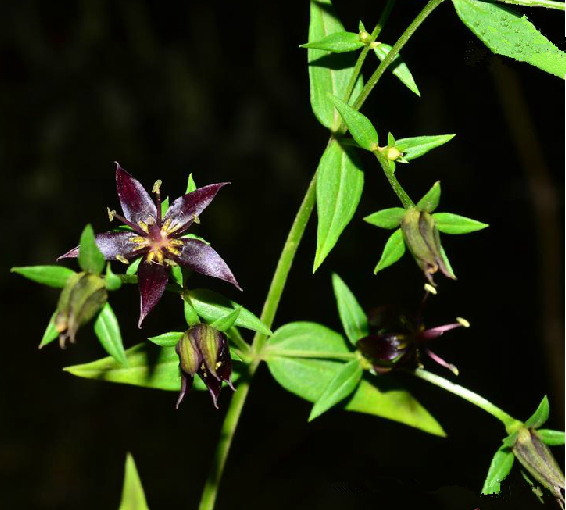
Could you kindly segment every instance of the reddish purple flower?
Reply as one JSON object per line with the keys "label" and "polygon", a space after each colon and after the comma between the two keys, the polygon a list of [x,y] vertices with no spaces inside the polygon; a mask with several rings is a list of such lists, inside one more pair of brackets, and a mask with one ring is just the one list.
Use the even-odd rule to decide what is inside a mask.
{"label": "reddish purple flower", "polygon": [[[219,189],[228,183],[211,184],[184,195],[174,201],[163,216],[161,211],[160,180],[153,187],[154,201],[141,184],[116,163],[116,173],[117,191],[124,217],[109,209],[110,219],[117,218],[132,230],[105,232],[96,236],[96,244],[107,260],[118,260],[126,262],[143,257],[138,270],[138,278],[140,294],[140,315],[138,325],[140,327],[147,314],[154,308],[164,293],[172,265],[178,264],[189,268],[199,273],[229,282],[241,290],[230,269],[218,253],[205,242],[186,236],[187,230],[214,198]],[[79,256],[77,247],[62,255],[59,259]]]}
{"label": "reddish purple flower", "polygon": [[425,342],[437,338],[446,332],[459,327],[468,327],[469,325],[464,319],[458,318],[456,323],[447,324],[428,329],[423,325],[419,316],[414,320],[393,307],[382,307],[373,311],[368,318],[370,326],[377,331],[357,341],[357,349],[371,364],[376,373],[386,373],[397,367],[412,369],[421,366],[421,359],[423,352],[440,365],[450,370],[457,375],[458,371],[455,366],[445,361],[425,346]]}

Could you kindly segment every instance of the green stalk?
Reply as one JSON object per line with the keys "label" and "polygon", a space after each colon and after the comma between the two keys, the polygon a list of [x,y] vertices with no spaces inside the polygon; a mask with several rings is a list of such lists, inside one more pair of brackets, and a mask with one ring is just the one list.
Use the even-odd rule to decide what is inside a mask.
{"label": "green stalk", "polygon": [[345,352],[341,353],[333,352],[304,351],[294,350],[290,351],[266,348],[261,354],[261,359],[266,359],[272,356],[279,357],[310,359],[318,359],[327,360],[332,359],[349,361],[360,357],[356,352]]}
{"label": "green stalk", "polygon": [[559,2],[550,0],[497,0],[500,2],[504,3],[517,5],[531,7],[542,7],[564,11],[565,9],[565,5],[564,1]]}
{"label": "green stalk", "polygon": [[380,64],[368,81],[353,106],[357,110],[359,110],[385,71],[394,60],[416,30],[436,7],[441,4],[444,0],[430,0],[397,41],[392,48],[384,60]]}
{"label": "green stalk", "polygon": [[515,419],[505,412],[481,396],[461,386],[418,367],[413,373],[416,376],[460,397],[469,402],[482,409],[503,423],[506,429],[518,422]]}
{"label": "green stalk", "polygon": [[395,176],[393,171],[389,165],[389,161],[379,150],[374,152],[374,154],[378,160],[393,190],[401,202],[404,208],[407,209],[414,207],[415,205],[399,182]]}

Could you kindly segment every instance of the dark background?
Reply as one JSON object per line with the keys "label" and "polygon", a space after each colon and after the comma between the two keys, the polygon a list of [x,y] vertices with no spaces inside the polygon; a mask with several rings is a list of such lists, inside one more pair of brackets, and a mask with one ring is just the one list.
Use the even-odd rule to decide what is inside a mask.
{"label": "dark background", "polygon": [[[36,348],[57,300],[57,292],[7,273],[10,266],[46,264],[74,245],[87,221],[99,232],[108,229],[106,205],[116,208],[114,159],[148,186],[162,178],[164,193],[176,198],[184,189],[188,172],[193,172],[198,185],[231,180],[202,218],[201,232],[228,262],[246,292],[242,295],[222,283],[195,277],[195,281],[239,300],[258,314],[289,226],[328,138],[310,111],[305,51],[297,47],[307,39],[308,2],[230,2],[188,1],[181,5],[154,2],[89,0],[57,2],[23,1],[0,4],[0,157],[3,227],[1,262],[2,330],[0,416],[0,507],[30,509],[118,509],[125,453],[133,452],[151,508],[196,508],[229,397],[223,393],[217,412],[205,394],[192,393],[178,412],[174,408],[176,394],[72,378],[60,368],[104,356],[89,327],[80,331],[78,344],[62,352],[54,344],[40,352]],[[563,428],[563,223],[564,86],[561,80],[522,63],[497,59],[460,23],[448,1],[425,22],[402,53],[422,91],[420,100],[387,74],[363,108],[384,137],[389,129],[398,137],[457,132],[455,140],[398,172],[410,195],[418,198],[439,178],[443,186],[441,208],[489,222],[488,230],[465,237],[445,236],[444,244],[459,278],[456,283],[444,280],[427,310],[429,326],[465,316],[474,326],[439,340],[435,351],[461,368],[459,380],[521,419],[530,416],[545,393],[551,400],[550,428]],[[445,440],[378,418],[333,410],[307,425],[310,404],[281,390],[263,366],[257,374],[227,464],[217,508],[401,508],[419,504],[421,508],[541,508],[515,469],[504,498],[476,500],[491,459],[504,432],[486,413],[421,381],[405,381],[449,433]],[[293,320],[312,320],[340,329],[330,283],[331,270],[343,276],[366,308],[386,303],[417,306],[423,280],[409,256],[378,276],[371,275],[388,234],[360,220],[374,210],[399,205],[374,160],[361,154],[367,182],[357,215],[320,271],[311,276],[316,221],[311,220],[274,326]],[[130,288],[112,297],[128,347],[154,334],[183,326],[179,301],[167,295],[141,331],[137,330],[138,294]],[[335,1],[347,29],[355,32],[360,18],[368,28],[378,20],[381,1]],[[392,44],[424,2],[398,2],[380,40]],[[530,9],[529,18],[563,49],[563,14]]]}

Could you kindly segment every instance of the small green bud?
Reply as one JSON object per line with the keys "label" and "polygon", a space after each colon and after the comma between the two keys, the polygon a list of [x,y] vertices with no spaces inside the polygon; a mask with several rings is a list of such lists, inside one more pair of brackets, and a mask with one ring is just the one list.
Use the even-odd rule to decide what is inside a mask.
{"label": "small green bud", "polygon": [[90,321],[101,309],[107,301],[107,294],[104,279],[100,276],[85,272],[72,275],[63,289],[60,296],[55,318],[55,327],[59,334],[60,345],[63,349],[67,340],[74,344],[77,330],[83,325]]}
{"label": "small green bud", "polygon": [[438,231],[433,216],[427,212],[414,208],[407,210],[401,224],[401,228],[403,232],[406,244],[419,266],[424,272],[427,279],[431,285],[435,285],[432,275],[439,270],[446,276],[450,278],[455,279],[454,275],[445,262],[442,252]]}

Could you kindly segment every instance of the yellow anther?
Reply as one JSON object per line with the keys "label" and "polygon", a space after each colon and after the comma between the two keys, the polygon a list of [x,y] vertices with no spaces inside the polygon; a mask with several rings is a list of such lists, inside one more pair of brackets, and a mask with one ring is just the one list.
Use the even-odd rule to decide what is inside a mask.
{"label": "yellow anther", "polygon": [[130,238],[129,241],[135,243],[140,244],[144,244],[147,242],[146,238],[145,238],[141,236],[137,236]]}
{"label": "yellow anther", "polygon": [[167,248],[170,253],[177,256],[180,255],[180,250],[176,248],[170,247]]}
{"label": "yellow anther", "polygon": [[124,257],[120,255],[116,255],[116,259],[120,262],[121,262],[127,265],[129,264],[129,261]]}
{"label": "yellow anther", "polygon": [[171,224],[171,218],[168,218],[163,224],[161,228],[162,231],[167,232],[168,232],[169,227]]}
{"label": "yellow anther", "polygon": [[153,262],[153,260],[155,256],[155,252],[152,251],[148,253],[146,261],[149,263]]}
{"label": "yellow anther", "polygon": [[162,264],[163,264],[164,259],[163,254],[161,251],[157,251],[153,253],[155,253],[155,256],[157,263]]}
{"label": "yellow anther", "polygon": [[220,368],[222,366],[222,362],[220,361],[219,360],[216,364],[216,369]]}
{"label": "yellow anther", "polygon": [[172,246],[182,246],[184,245],[183,241],[176,239],[173,239],[169,240],[169,245]]}
{"label": "yellow anther", "polygon": [[114,220],[114,216],[116,213],[116,211],[115,210],[111,210],[108,206],[107,208],[108,216],[110,221],[112,221]]}
{"label": "yellow anther", "polygon": [[470,322],[465,319],[461,317],[457,317],[456,320],[459,324],[466,328],[470,327]]}
{"label": "yellow anther", "polygon": [[424,286],[425,291],[431,294],[436,295],[437,295],[437,291],[436,288],[429,283],[426,283]]}
{"label": "yellow anther", "polygon": [[193,218],[194,223],[199,224],[200,224],[200,222],[199,217],[195,214]]}
{"label": "yellow anther", "polygon": [[141,220],[140,221],[139,219],[138,224],[142,230],[146,233],[148,233],[148,224]]}
{"label": "yellow anther", "polygon": [[154,184],[152,189],[153,193],[158,194],[160,193],[160,188],[162,184],[162,182],[161,180],[157,180]]}

